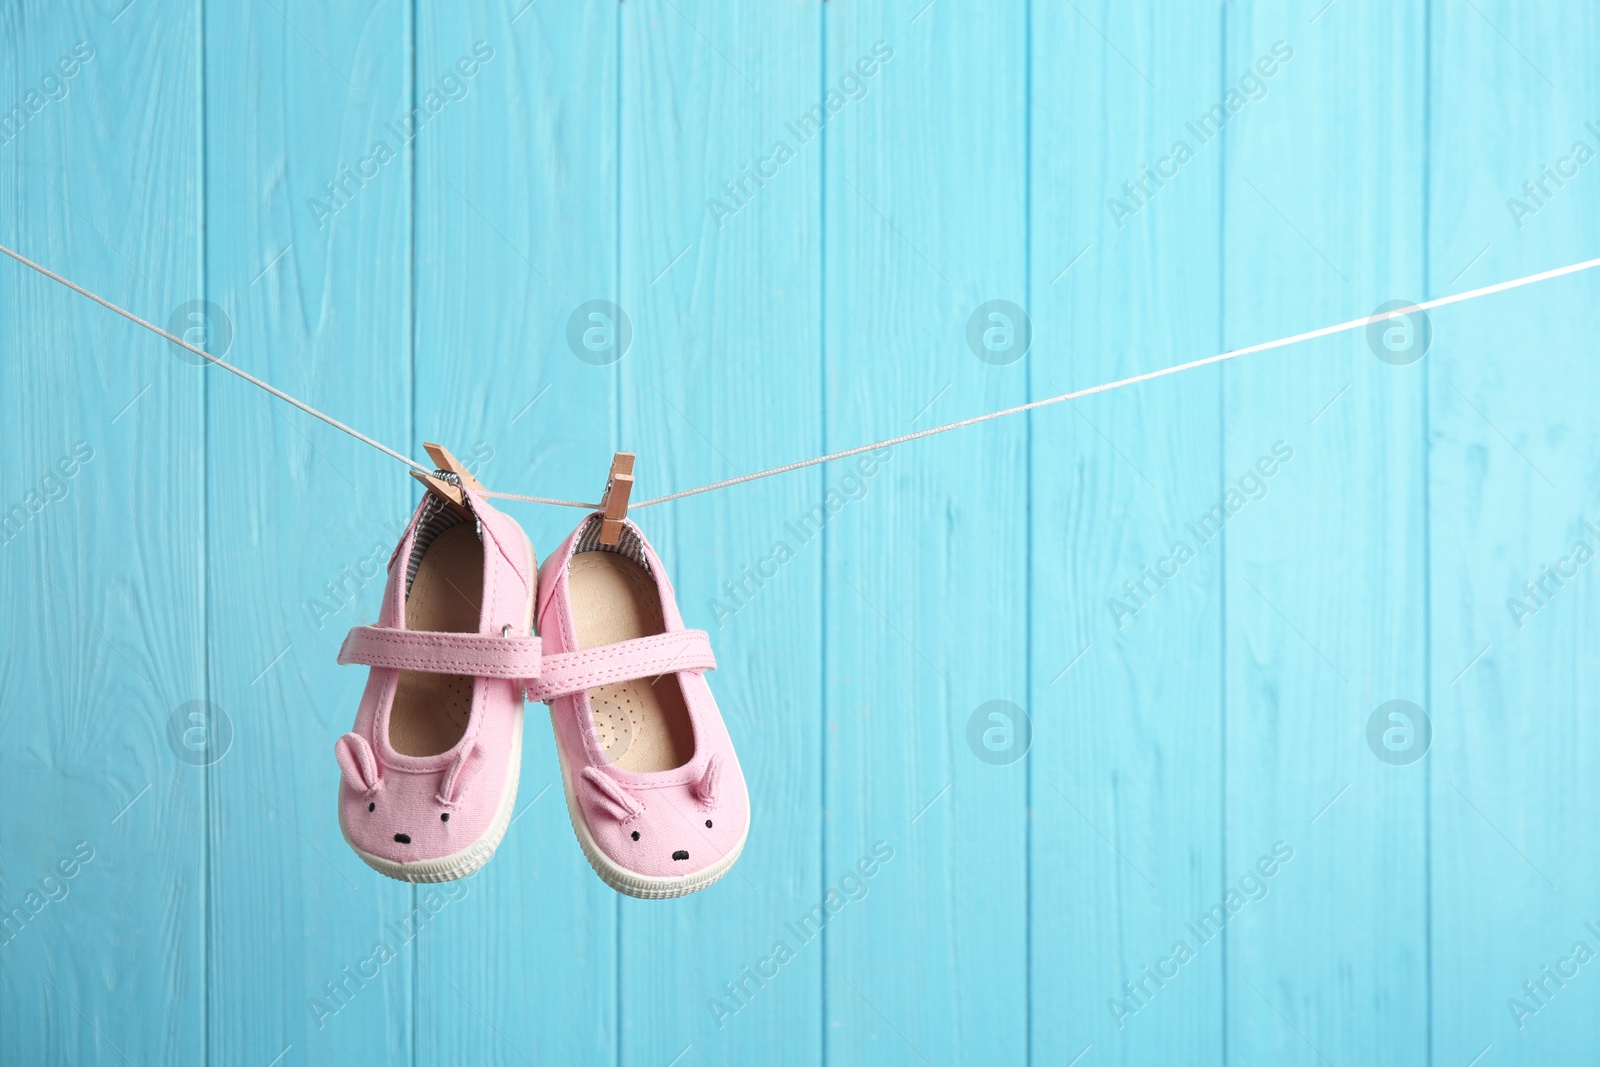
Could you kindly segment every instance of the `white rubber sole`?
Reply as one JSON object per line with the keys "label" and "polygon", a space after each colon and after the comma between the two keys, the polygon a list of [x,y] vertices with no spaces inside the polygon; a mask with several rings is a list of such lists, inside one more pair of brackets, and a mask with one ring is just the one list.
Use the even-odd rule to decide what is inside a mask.
{"label": "white rubber sole", "polygon": [[615,863],[598,847],[588,827],[576,798],[565,754],[561,746],[558,735],[556,745],[569,816],[575,835],[586,858],[598,877],[611,888],[623,894],[642,899],[666,899],[684,896],[706,888],[717,882],[730,870],[741,854],[749,833],[748,818],[743,834],[731,852],[703,870],[684,876],[647,876],[633,872]]}
{"label": "white rubber sole", "polygon": [[[339,821],[341,832],[350,848],[371,868],[391,878],[408,883],[436,883],[461,879],[475,872],[487,863],[499,846],[512,820],[520,777],[522,743],[526,698],[516,711],[508,772],[494,820],[484,834],[465,848],[447,856],[411,862],[392,861],[365,852],[352,841],[345,827],[341,806]],[[522,535],[530,576],[530,590],[525,616],[524,631],[531,633],[537,598],[537,572],[534,548],[523,530]]]}

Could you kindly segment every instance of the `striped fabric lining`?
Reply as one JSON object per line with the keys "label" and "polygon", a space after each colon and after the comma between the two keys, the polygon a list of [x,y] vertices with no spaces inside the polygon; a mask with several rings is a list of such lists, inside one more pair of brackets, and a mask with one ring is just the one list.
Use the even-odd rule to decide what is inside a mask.
{"label": "striped fabric lining", "polygon": [[601,551],[619,554],[631,559],[642,567],[648,573],[652,572],[640,537],[631,526],[624,525],[617,546],[606,545],[600,542],[601,520],[599,516],[591,516],[575,543],[573,554],[594,551]]}
{"label": "striped fabric lining", "polygon": [[[430,492],[427,498],[427,503],[420,521],[412,550],[408,560],[405,590],[408,599],[418,569],[427,550],[435,539],[445,531],[465,521],[457,511]],[[481,540],[482,534],[481,525],[477,532]],[[444,478],[447,473],[442,471],[437,474]]]}

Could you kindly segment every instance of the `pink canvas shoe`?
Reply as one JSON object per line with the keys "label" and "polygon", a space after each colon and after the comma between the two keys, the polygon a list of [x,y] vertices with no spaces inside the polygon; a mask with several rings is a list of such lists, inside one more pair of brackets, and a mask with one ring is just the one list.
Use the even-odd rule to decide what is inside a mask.
{"label": "pink canvas shoe", "polygon": [[351,629],[338,660],[371,667],[353,730],[338,739],[334,752],[342,772],[338,814],[345,840],[367,864],[385,875],[408,882],[439,882],[463,877],[485,864],[501,841],[512,816],[520,769],[525,680],[539,675],[539,641],[531,636],[536,587],[535,553],[519,525],[469,488],[464,493],[471,519],[430,492],[425,495],[392,558],[378,625]]}
{"label": "pink canvas shoe", "polygon": [[702,673],[716,666],[705,631],[684,629],[664,567],[632,521],[624,524],[617,547],[600,544],[600,516],[587,518],[542,568],[539,585],[539,624],[544,653],[541,677],[529,685],[529,697],[549,703],[569,812],[581,848],[601,879],[620,892],[645,899],[681,896],[710,886],[730,869],[744,845],[750,816],[746,788],[734,749]]}

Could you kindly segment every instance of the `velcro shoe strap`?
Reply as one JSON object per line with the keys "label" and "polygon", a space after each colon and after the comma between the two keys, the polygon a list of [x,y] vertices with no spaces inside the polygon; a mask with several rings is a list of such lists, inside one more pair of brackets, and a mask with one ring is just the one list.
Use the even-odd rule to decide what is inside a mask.
{"label": "velcro shoe strap", "polygon": [[351,629],[339,651],[338,662],[342,664],[362,664],[376,667],[493,678],[536,679],[541,673],[541,639],[535,636],[509,636],[421,631],[359,625]]}
{"label": "velcro shoe strap", "polygon": [[717,666],[706,631],[685,629],[578,651],[544,656],[541,677],[528,683],[528,699],[547,701],[555,697],[576,693],[599,686],[637,679],[653,679],[669,673],[710,670]]}

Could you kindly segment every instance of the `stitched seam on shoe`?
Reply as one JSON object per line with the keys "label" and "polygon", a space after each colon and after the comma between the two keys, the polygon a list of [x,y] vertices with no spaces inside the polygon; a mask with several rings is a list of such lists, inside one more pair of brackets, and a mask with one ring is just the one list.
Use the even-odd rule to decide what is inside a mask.
{"label": "stitched seam on shoe", "polygon": [[[505,637],[482,634],[470,635],[436,631],[422,631],[400,630],[384,627],[360,627],[357,640],[396,645],[414,645],[418,639],[446,647],[455,646],[455,650],[480,650],[488,652],[502,652],[522,646],[537,652],[538,640],[529,636]],[[394,634],[420,635],[416,639],[386,634],[386,630]]]}
{"label": "stitched seam on shoe", "polygon": [[[420,669],[435,673],[461,673],[478,677],[527,679],[539,676],[542,656],[533,639],[524,637],[513,639],[482,635],[432,635],[423,639],[442,654],[440,659],[418,658],[414,640],[382,633],[383,628],[360,628],[347,639],[347,648],[353,662],[367,662],[372,666],[392,666],[397,669]],[[375,647],[364,650],[348,645],[353,641],[357,646],[370,641]],[[468,657],[463,659],[448,659],[450,655]],[[422,633],[410,631],[392,631],[396,633]]]}
{"label": "stitched seam on shoe", "polygon": [[[704,631],[686,629],[617,643],[596,648],[558,654],[562,664],[583,665],[612,658],[631,645],[645,644],[658,645],[672,644],[671,638],[682,638],[672,646],[678,649],[691,648],[696,645],[703,646],[706,654],[710,656],[709,635]],[[652,648],[650,654],[656,655],[665,650]]]}
{"label": "stitched seam on shoe", "polygon": [[657,661],[636,664],[623,668],[616,668],[591,674],[584,674],[577,678],[563,681],[559,673],[540,677],[545,686],[556,687],[550,695],[564,695],[622,681],[637,680],[665,673],[667,668],[675,668],[672,673],[683,671],[700,673],[709,668],[692,665],[679,665],[675,659],[664,663]]}

